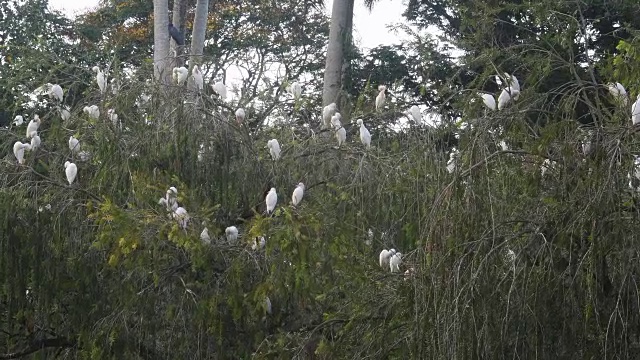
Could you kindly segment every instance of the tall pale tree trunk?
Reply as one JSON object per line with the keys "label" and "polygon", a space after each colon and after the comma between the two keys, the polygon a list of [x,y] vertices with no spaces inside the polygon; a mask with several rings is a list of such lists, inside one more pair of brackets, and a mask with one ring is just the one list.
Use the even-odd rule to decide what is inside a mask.
{"label": "tall pale tree trunk", "polygon": [[196,5],[192,36],[190,58],[190,69],[192,69],[194,64],[202,64],[202,58],[205,38],[208,20],[209,0],[198,0]]}
{"label": "tall pale tree trunk", "polygon": [[[187,4],[186,0],[174,0],[173,7],[172,18],[172,22],[175,27],[184,35],[186,35],[186,29],[185,25],[186,19],[186,14]],[[175,59],[171,67],[178,67],[183,66],[185,61],[183,56],[185,48],[185,46],[179,46],[172,38],[170,41],[170,49],[171,54],[175,54]]]}
{"label": "tall pale tree trunk", "polygon": [[154,76],[157,82],[168,83],[171,75],[169,69],[170,64],[169,49],[168,18],[168,0],[153,0],[154,8]]}
{"label": "tall pale tree trunk", "polygon": [[330,26],[329,41],[327,51],[323,90],[323,107],[333,102],[339,102],[339,96],[342,83],[342,78],[344,70],[343,65],[346,45],[349,45],[351,37],[351,26],[353,15],[353,6],[354,0],[333,0],[332,13]]}

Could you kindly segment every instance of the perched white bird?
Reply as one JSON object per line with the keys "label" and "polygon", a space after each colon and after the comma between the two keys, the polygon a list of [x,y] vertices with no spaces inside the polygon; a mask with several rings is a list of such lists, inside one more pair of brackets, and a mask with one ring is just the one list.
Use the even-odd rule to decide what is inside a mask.
{"label": "perched white bird", "polygon": [[26,137],[30,139],[32,135],[35,131],[37,133],[39,127],[41,123],[41,121],[38,115],[36,114],[32,120],[29,123],[26,130]]}
{"label": "perched white bird", "polygon": [[188,74],[188,69],[184,67],[174,67],[173,70],[173,79],[179,86],[183,84],[187,80]]}
{"label": "perched white bird", "polygon": [[513,75],[507,74],[509,73],[504,73],[504,79],[506,82],[506,87],[511,89],[509,90],[516,90],[520,93],[520,85],[518,79]]}
{"label": "perched white bird", "polygon": [[385,100],[385,96],[386,86],[382,85],[379,85],[378,88],[379,93],[376,98],[375,101],[375,106],[376,110],[378,110],[383,107]]}
{"label": "perched white bird", "polygon": [[211,241],[211,239],[208,232],[208,228],[205,227],[201,233],[200,235],[200,239],[206,244],[209,244]]}
{"label": "perched white bird", "polygon": [[331,119],[334,114],[337,110],[336,109],[336,105],[335,103],[331,103],[323,108],[322,117],[323,122],[322,123],[323,128],[329,128],[331,124]]}
{"label": "perched white bird", "polygon": [[230,226],[225,229],[225,231],[226,237],[229,242],[233,242],[237,240],[238,238],[238,229],[234,226]]}
{"label": "perched white bird", "polygon": [[422,120],[422,114],[418,106],[417,105],[413,105],[410,109],[409,112],[411,116],[416,123],[417,124],[421,124]]}
{"label": "perched white bird", "polygon": [[24,123],[24,119],[21,115],[17,115],[14,119],[13,123],[15,126],[19,126],[23,124]]}
{"label": "perched white bird", "polygon": [[345,127],[341,127],[337,130],[336,131],[336,136],[338,143],[338,147],[340,147],[346,140],[346,130],[343,128]]}
{"label": "perched white bird", "polygon": [[73,136],[70,136],[68,143],[69,147],[69,149],[73,152],[78,153],[80,150],[79,140]]}
{"label": "perched white bird", "polygon": [[449,156],[450,156],[449,160],[448,160],[446,168],[449,173],[453,173],[455,170],[457,166],[457,160],[458,154],[459,154],[457,150],[452,150],[452,151]]}
{"label": "perched white bird", "polygon": [[272,139],[268,141],[267,146],[274,161],[279,159],[281,150],[279,143],[277,139]]}
{"label": "perched white bird", "polygon": [[516,259],[516,255],[514,251],[510,249],[506,249],[504,256],[505,257],[505,261],[511,264],[514,264]]}
{"label": "perched white bird", "polygon": [[24,164],[24,154],[25,150],[31,150],[31,145],[27,143],[21,143],[20,141],[16,141],[18,142],[14,143],[13,150],[14,155],[16,158],[19,164]]}
{"label": "perched white bird", "polygon": [[204,86],[204,80],[203,75],[198,65],[194,65],[193,69],[192,70],[192,78],[194,82],[195,88],[199,91],[203,90]]}
{"label": "perched white bird", "polygon": [[302,93],[302,89],[301,85],[297,82],[293,82],[290,87],[290,91],[296,100],[299,99]]}
{"label": "perched white bird", "polygon": [[262,249],[265,247],[266,243],[265,236],[255,237],[253,244],[252,245],[252,250],[257,250]]}
{"label": "perched white bird", "polygon": [[482,97],[484,105],[489,109],[492,110],[496,110],[497,108],[496,102],[494,96],[490,94],[478,94]]}
{"label": "perched white bird", "polygon": [[547,159],[544,160],[540,167],[541,176],[545,176],[545,174],[547,171],[552,169],[556,164],[556,162],[551,160],[547,158]]}
{"label": "perched white bird", "polygon": [[389,261],[391,257],[395,254],[395,250],[394,249],[386,250],[388,249],[384,249],[380,252],[379,257],[379,265],[384,269],[389,266]]}
{"label": "perched white bird", "polygon": [[60,102],[64,101],[63,100],[63,94],[64,94],[63,90],[60,85],[56,84],[53,85],[49,84],[49,90],[48,95],[52,98]]}
{"label": "perched white bird", "polygon": [[357,119],[357,123],[360,127],[359,132],[360,130],[360,139],[362,143],[366,148],[370,148],[371,144],[371,136],[369,130],[366,128],[361,119]]}
{"label": "perched white bird", "polygon": [[66,121],[71,117],[70,108],[65,106],[59,109],[60,115],[63,121]]}
{"label": "perched white bird", "polygon": [[77,171],[78,171],[76,164],[66,161],[64,165],[66,177],[70,185],[73,183],[77,175]]}
{"label": "perched white bird", "polygon": [[339,128],[342,127],[341,118],[341,114],[338,112],[336,112],[331,118],[331,124],[335,130]]}
{"label": "perched white bird", "polygon": [[399,251],[392,256],[391,257],[389,261],[390,269],[391,273],[399,272],[400,270],[400,266],[402,262],[402,255]]}
{"label": "perched white bird", "polygon": [[101,94],[102,92],[103,95],[106,90],[106,84],[107,84],[105,75],[104,74],[100,69],[98,66],[94,66],[92,69],[96,74],[96,80],[99,87]]}
{"label": "perched white bird", "polygon": [[410,279],[414,274],[415,273],[415,269],[412,267],[408,269],[404,272],[404,279],[405,281]]}
{"label": "perched white bird", "polygon": [[119,93],[120,87],[120,82],[115,78],[113,78],[110,83],[111,83],[111,91],[113,95],[117,95]]}
{"label": "perched white bird", "polygon": [[100,115],[100,113],[99,109],[97,105],[92,105],[90,106],[86,106],[83,108],[83,112],[87,114],[91,119],[98,120]]}
{"label": "perched white bird", "polygon": [[513,98],[514,102],[518,98],[519,94],[519,90],[514,89],[512,88],[510,92],[508,89],[503,89],[499,96],[497,108],[500,110],[504,109]]}
{"label": "perched white bird", "polygon": [[108,116],[112,123],[114,127],[119,128],[121,128],[121,124],[118,120],[118,115],[116,114],[114,109],[109,109],[107,112]]}
{"label": "perched white bird", "polygon": [[238,108],[235,113],[237,123],[240,124],[244,121],[246,114],[244,109],[242,108]]}
{"label": "perched white bird", "polygon": [[167,206],[173,211],[174,211],[178,208],[178,204],[177,197],[178,192],[176,188],[172,186],[167,190],[166,195]]}
{"label": "perched white bird", "polygon": [[273,186],[268,193],[265,198],[266,207],[267,209],[267,213],[269,213],[273,212],[276,206],[277,202],[277,195],[276,190]]}
{"label": "perched white bird", "polygon": [[640,94],[639,94],[636,101],[632,104],[631,111],[631,116],[632,124],[635,125],[640,124]]}
{"label": "perched white bird", "polygon": [[37,149],[40,145],[41,143],[41,139],[37,133],[38,132],[35,132],[31,134],[31,150]]}
{"label": "perched white bird", "polygon": [[272,305],[269,297],[267,296],[265,299],[265,310],[267,314],[271,315],[272,313]]}
{"label": "perched white bird", "polygon": [[179,225],[182,229],[186,229],[188,224],[189,219],[190,219],[188,214],[186,210],[182,207],[178,207],[174,212],[173,214],[173,218],[177,221]]}
{"label": "perched white bird", "polygon": [[628,99],[626,90],[622,84],[618,82],[615,83],[611,83],[607,84],[607,88],[612,95],[613,95],[616,100],[621,99],[625,105],[627,103]]}
{"label": "perched white bird", "polygon": [[629,186],[632,190],[636,191],[640,191],[640,156],[636,155],[634,155],[634,161],[633,168],[631,172],[627,174],[629,181]]}
{"label": "perched white bird", "polygon": [[212,85],[213,90],[219,95],[222,100],[226,100],[227,96],[227,88],[225,84],[221,81],[219,81]]}
{"label": "perched white bird", "polygon": [[293,206],[297,206],[301,201],[303,197],[304,193],[305,186],[301,181],[297,186],[293,192],[292,197],[292,202]]}

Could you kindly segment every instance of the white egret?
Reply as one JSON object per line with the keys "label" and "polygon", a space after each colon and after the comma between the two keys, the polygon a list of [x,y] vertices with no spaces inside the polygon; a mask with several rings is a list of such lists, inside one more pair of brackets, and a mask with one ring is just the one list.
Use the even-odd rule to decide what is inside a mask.
{"label": "white egret", "polygon": [[422,120],[422,114],[418,106],[417,105],[413,105],[410,109],[409,112],[411,116],[416,123],[417,124],[421,124]]}
{"label": "white egret", "polygon": [[177,221],[179,225],[182,229],[186,229],[188,224],[189,219],[190,219],[188,214],[186,210],[182,207],[177,207],[173,214],[173,218]]}
{"label": "white egret", "polygon": [[179,86],[183,84],[187,80],[188,74],[188,69],[184,67],[174,67],[173,70],[172,75],[173,79]]}
{"label": "white egret", "polygon": [[518,79],[513,75],[507,74],[509,73],[504,73],[504,80],[505,80],[507,84],[505,84],[507,88],[509,88],[511,91],[516,90],[520,93],[520,85]]}
{"label": "white egret", "polygon": [[267,209],[267,213],[269,213],[273,212],[276,206],[277,202],[277,195],[276,190],[273,186],[268,193],[265,198],[266,207]]}
{"label": "white egret", "polygon": [[267,314],[271,315],[272,313],[272,305],[269,297],[267,296],[265,299],[265,310]]}
{"label": "white egret", "polygon": [[238,108],[235,113],[236,120],[238,124],[242,124],[245,118],[246,114],[244,109],[242,108]]}
{"label": "white egret", "polygon": [[370,148],[371,144],[371,136],[369,130],[366,128],[361,119],[357,119],[357,123],[360,127],[359,132],[360,130],[360,139],[362,143],[366,148]]}
{"label": "white egret", "polygon": [[198,65],[194,65],[193,69],[192,70],[192,78],[194,82],[195,88],[199,91],[203,90],[204,86],[204,80],[203,75]]}
{"label": "white egret", "polygon": [[342,126],[341,119],[341,114],[338,112],[336,112],[331,118],[331,125],[336,129],[340,128]]}
{"label": "white egret", "polygon": [[371,246],[374,237],[374,233],[372,229],[368,229],[365,241],[365,245],[370,246]]}
{"label": "white egret", "polygon": [[14,142],[13,151],[14,155],[16,158],[19,164],[24,164],[24,154],[25,150],[31,150],[31,145],[27,143],[23,143],[19,141],[18,140],[15,144]]}
{"label": "white egret", "polygon": [[449,173],[453,173],[455,170],[457,166],[457,158],[459,154],[459,153],[457,149],[453,150],[452,150],[449,156],[449,160],[448,160],[446,168]]}
{"label": "white egret", "polygon": [[480,93],[479,95],[482,97],[484,105],[491,110],[496,110],[497,108],[496,101],[493,95],[489,94],[484,94]]}
{"label": "white egret", "polygon": [[382,85],[379,85],[378,88],[379,93],[376,98],[375,101],[375,106],[376,110],[378,110],[383,107],[385,100],[385,96],[386,86]]}
{"label": "white egret", "polygon": [[279,159],[281,150],[279,143],[277,139],[272,139],[268,141],[267,146],[274,161]]}
{"label": "white egret", "polygon": [[632,190],[636,191],[640,191],[640,186],[633,186],[636,184],[640,184],[640,156],[636,155],[634,155],[634,162],[632,172],[631,172],[627,174],[629,181],[629,186]]}
{"label": "white egret", "polygon": [[32,134],[37,131],[41,123],[41,121],[38,115],[36,114],[32,120],[29,123],[26,130],[26,136],[27,138],[31,138]]}
{"label": "white egret", "polygon": [[96,80],[99,87],[101,93],[104,94],[104,93],[106,89],[106,78],[104,74],[100,69],[98,66],[94,66],[92,69],[96,74]]}
{"label": "white egret", "polygon": [[19,115],[17,115],[14,119],[13,123],[15,126],[19,126],[23,124],[24,123],[24,119],[23,116]]}
{"label": "white egret", "polygon": [[97,105],[92,105],[90,106],[86,106],[83,108],[83,112],[87,114],[91,119],[98,120],[100,115],[100,113],[99,109]]}
{"label": "white egret", "polygon": [[120,87],[120,82],[115,78],[113,78],[110,83],[111,83],[111,91],[113,95],[117,95],[119,93]]}
{"label": "white egret", "polygon": [[337,110],[336,107],[337,107],[335,103],[331,103],[323,108],[322,117],[322,124],[323,128],[329,128],[331,124],[331,119],[334,114]]}
{"label": "white egret", "polygon": [[221,81],[219,81],[212,85],[213,90],[219,95],[222,100],[226,100],[227,96],[227,88],[225,84]]}
{"label": "white egret", "polygon": [[552,169],[556,164],[556,162],[551,160],[547,158],[547,159],[544,160],[540,167],[541,176],[545,176],[545,174],[547,171]]}
{"label": "white egret", "polygon": [[37,149],[40,145],[41,143],[41,139],[37,133],[38,132],[33,132],[31,135],[31,150]]}
{"label": "white egret", "polygon": [[408,269],[404,272],[404,279],[405,281],[410,279],[414,274],[415,273],[415,269],[412,267]]}
{"label": "white egret", "polygon": [[379,262],[380,266],[384,269],[389,266],[389,261],[391,257],[395,254],[396,254],[396,250],[395,249],[391,249],[387,250],[388,249],[383,249],[380,253],[379,258]]}
{"label": "white egret", "polygon": [[345,127],[341,127],[337,130],[336,131],[336,136],[338,143],[338,147],[340,147],[346,140],[346,130],[343,128]]}
{"label": "white egret", "polygon": [[121,124],[118,119],[118,116],[114,109],[109,109],[107,112],[108,116],[112,123],[114,127],[119,128],[121,128]]}
{"label": "white egret", "polygon": [[632,124],[635,125],[640,124],[640,94],[639,94],[636,101],[632,104],[631,111],[631,116]]}
{"label": "white egret", "polygon": [[233,242],[237,240],[238,238],[238,229],[234,226],[230,226],[225,229],[225,233],[226,237],[229,242]]}
{"label": "white egret", "polygon": [[166,193],[166,197],[167,207],[175,212],[178,207],[177,194],[178,192],[176,188],[172,186],[168,189]]}
{"label": "white egret", "polygon": [[289,89],[292,94],[293,95],[295,100],[298,100],[300,97],[302,93],[302,89],[301,85],[297,82],[293,82],[290,87]]}
{"label": "white egret", "polygon": [[200,235],[200,239],[206,244],[209,244],[211,241],[211,239],[208,232],[208,228],[205,227],[201,233]]}
{"label": "white egret", "polygon": [[70,136],[69,141],[68,140],[69,149],[73,152],[74,152],[78,153],[80,150],[79,140],[73,136]]}
{"label": "white egret", "polygon": [[292,202],[293,206],[297,206],[301,201],[303,197],[304,193],[305,186],[301,181],[297,186],[293,192],[292,197]]}
{"label": "white egret", "polygon": [[253,243],[252,246],[252,250],[257,250],[262,249],[264,248],[266,244],[266,240],[264,236],[260,236],[255,238]]}
{"label": "white egret", "polygon": [[498,104],[497,106],[498,110],[501,110],[507,106],[509,102],[513,99],[514,101],[518,99],[519,94],[519,90],[513,89],[513,87],[510,91],[507,89],[503,89],[499,96],[498,100]]}
{"label": "white egret", "polygon": [[402,255],[399,251],[392,256],[391,257],[389,261],[390,269],[391,273],[399,272],[400,270],[400,266],[402,263]]}
{"label": "white egret", "polygon": [[70,185],[73,183],[77,175],[77,171],[78,171],[76,164],[66,161],[64,165],[66,177]]}
{"label": "white egret", "polygon": [[626,104],[628,100],[627,94],[626,90],[622,84],[618,82],[614,83],[610,83],[606,85],[608,90],[613,96],[616,100],[618,100],[622,99],[623,103]]}
{"label": "white egret", "polygon": [[59,109],[60,115],[63,121],[66,121],[71,117],[70,108],[65,106]]}
{"label": "white egret", "polygon": [[64,101],[63,100],[63,94],[64,94],[63,90],[60,85],[56,84],[52,85],[48,83],[49,87],[48,95],[52,98],[60,102]]}

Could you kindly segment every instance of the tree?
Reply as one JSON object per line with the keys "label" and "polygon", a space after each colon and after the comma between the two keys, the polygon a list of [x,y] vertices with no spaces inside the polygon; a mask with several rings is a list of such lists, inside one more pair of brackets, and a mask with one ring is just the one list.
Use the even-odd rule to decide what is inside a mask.
{"label": "tree", "polygon": [[169,65],[169,46],[168,23],[168,0],[154,0],[154,32],[153,30],[154,48],[153,58],[154,66],[154,78],[162,83],[168,83],[171,76]]}
{"label": "tree", "polygon": [[346,49],[349,49],[351,45],[351,37],[354,0],[335,0],[333,3],[331,21],[324,76],[323,95],[323,105],[327,105],[334,102],[339,103],[339,95],[342,85],[342,80],[344,73],[344,58]]}

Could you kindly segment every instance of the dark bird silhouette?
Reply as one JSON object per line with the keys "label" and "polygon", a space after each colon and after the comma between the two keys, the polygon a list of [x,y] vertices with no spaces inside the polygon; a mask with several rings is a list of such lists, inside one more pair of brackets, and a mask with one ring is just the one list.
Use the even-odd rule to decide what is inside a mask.
{"label": "dark bird silhouette", "polygon": [[168,30],[170,35],[176,43],[177,44],[183,46],[185,42],[185,39],[183,34],[171,23],[169,23],[168,26]]}

